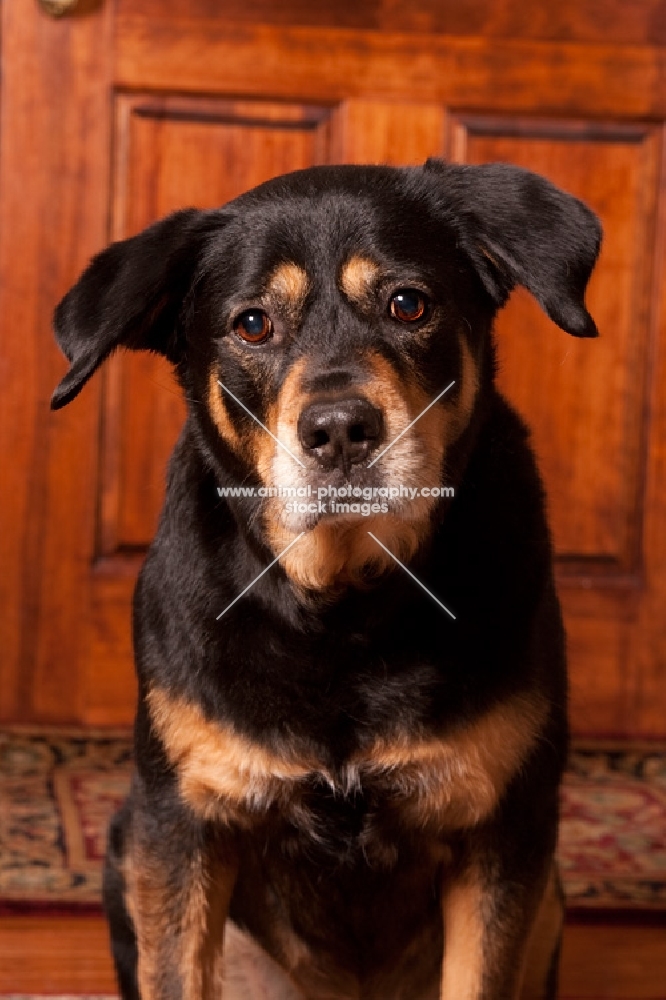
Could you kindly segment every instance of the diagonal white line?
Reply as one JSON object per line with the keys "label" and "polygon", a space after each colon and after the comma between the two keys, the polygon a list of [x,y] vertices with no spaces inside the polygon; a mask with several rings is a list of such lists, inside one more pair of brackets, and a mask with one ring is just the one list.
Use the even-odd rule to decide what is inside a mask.
{"label": "diagonal white line", "polygon": [[302,536],[305,532],[303,531],[290,542],[285,548],[265,569],[261,571],[247,587],[217,616],[216,620],[218,620],[243,596],[255,585],[257,581],[275,565],[282,557]]}
{"label": "diagonal white line", "polygon": [[284,451],[296,462],[300,465],[305,468],[305,464],[296,456],[291,452],[289,448],[280,441],[256,416],[243,402],[239,399],[218,379],[218,383],[226,393],[240,405],[245,411],[250,416],[263,428]]}
{"label": "diagonal white line", "polygon": [[424,410],[401,431],[389,445],[385,448],[368,464],[367,468],[371,467],[414,425],[434,404],[456,383],[454,379],[441,393],[426,406]]}
{"label": "diagonal white line", "polygon": [[455,621],[456,617],[412,572],[374,535],[374,534],[368,530],[368,533],[375,541],[426,593]]}

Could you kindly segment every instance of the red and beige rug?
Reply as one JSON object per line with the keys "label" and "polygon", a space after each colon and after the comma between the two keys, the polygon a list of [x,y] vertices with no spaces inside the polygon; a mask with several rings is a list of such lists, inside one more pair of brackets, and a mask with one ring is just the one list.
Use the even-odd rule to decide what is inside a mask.
{"label": "red and beige rug", "polygon": [[[131,742],[127,733],[43,731],[0,732],[0,912],[98,909],[100,904],[101,870],[108,820],[127,790],[131,766]],[[570,908],[666,910],[666,746],[604,748],[588,744],[574,748],[563,789],[559,858]]]}

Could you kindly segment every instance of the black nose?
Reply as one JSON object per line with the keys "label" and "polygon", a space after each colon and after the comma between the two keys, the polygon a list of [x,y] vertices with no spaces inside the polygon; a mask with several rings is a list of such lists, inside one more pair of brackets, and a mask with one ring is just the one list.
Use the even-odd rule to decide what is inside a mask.
{"label": "black nose", "polygon": [[382,412],[362,397],[348,397],[335,400],[324,400],[310,403],[301,414],[298,424],[298,435],[303,448],[307,454],[311,454],[325,468],[339,467],[347,474],[352,465],[362,462],[380,442],[383,431]]}

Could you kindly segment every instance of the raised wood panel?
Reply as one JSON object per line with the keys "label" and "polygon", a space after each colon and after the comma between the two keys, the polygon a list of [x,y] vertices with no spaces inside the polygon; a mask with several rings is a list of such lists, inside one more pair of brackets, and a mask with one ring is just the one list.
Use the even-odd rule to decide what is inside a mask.
{"label": "raised wood panel", "polygon": [[328,107],[300,104],[150,96],[118,95],[116,102],[116,179],[114,229],[116,235],[128,235],[175,207],[190,204],[205,207],[218,205],[274,175],[323,161],[327,149],[325,129],[329,114]]}
{"label": "raised wood panel", "polygon": [[642,563],[640,530],[644,497],[646,369],[649,345],[649,315],[655,232],[659,130],[646,127],[605,126],[601,124],[531,122],[468,116],[454,122],[451,138],[452,157],[461,162],[507,161],[535,170],[585,201],[601,216],[604,228],[603,248],[587,297],[600,332],[599,340],[578,340],[559,331],[524,290],[516,292],[496,324],[501,387],[529,423],[545,480],[556,548],[568,571],[580,575],[638,574]]}
{"label": "raised wood panel", "polygon": [[[120,95],[117,102],[115,185],[113,232],[115,239],[130,235],[174,209],[188,205],[207,207],[219,205],[274,175],[321,162],[371,162],[418,163],[443,151],[445,123],[444,109],[435,105],[415,106],[366,101],[345,101],[331,112],[327,107],[202,99],[161,98]],[[118,355],[107,367],[103,435],[99,538],[100,555],[144,549],[154,534],[163,496],[166,463],[184,418],[184,405],[168,364],[152,355]]]}
{"label": "raised wood panel", "polygon": [[[113,229],[115,239],[128,236],[173,210],[190,205],[204,208],[221,205],[272,176],[320,162],[326,157],[328,109],[320,107],[202,99],[161,98],[120,95],[117,100],[115,182]],[[152,355],[119,355],[107,369],[102,464],[100,553],[146,548],[155,531],[163,496],[166,463],[184,418],[184,405],[168,363]]]}

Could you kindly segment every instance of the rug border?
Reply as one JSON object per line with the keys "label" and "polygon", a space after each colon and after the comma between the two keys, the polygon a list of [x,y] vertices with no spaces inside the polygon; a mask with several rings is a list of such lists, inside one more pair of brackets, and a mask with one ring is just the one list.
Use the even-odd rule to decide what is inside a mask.
{"label": "rug border", "polygon": [[[133,727],[128,725],[120,726],[83,726],[75,723],[50,725],[16,723],[12,724],[0,724],[0,738],[3,734],[35,738],[63,738],[95,740],[125,740],[133,744]],[[606,904],[599,898],[584,899],[579,896],[566,899],[567,918],[588,919],[597,917],[612,919],[617,915],[633,919],[666,920],[666,909],[662,901],[620,902],[614,898]],[[9,896],[0,898],[0,916],[17,915],[85,916],[103,914],[102,901],[66,899],[57,900],[34,897],[29,900],[13,899]],[[666,753],[666,740],[662,738],[627,738],[595,736],[575,737],[571,739],[569,756],[577,752],[590,753]],[[629,877],[608,880],[615,882],[640,882],[646,879]]]}

